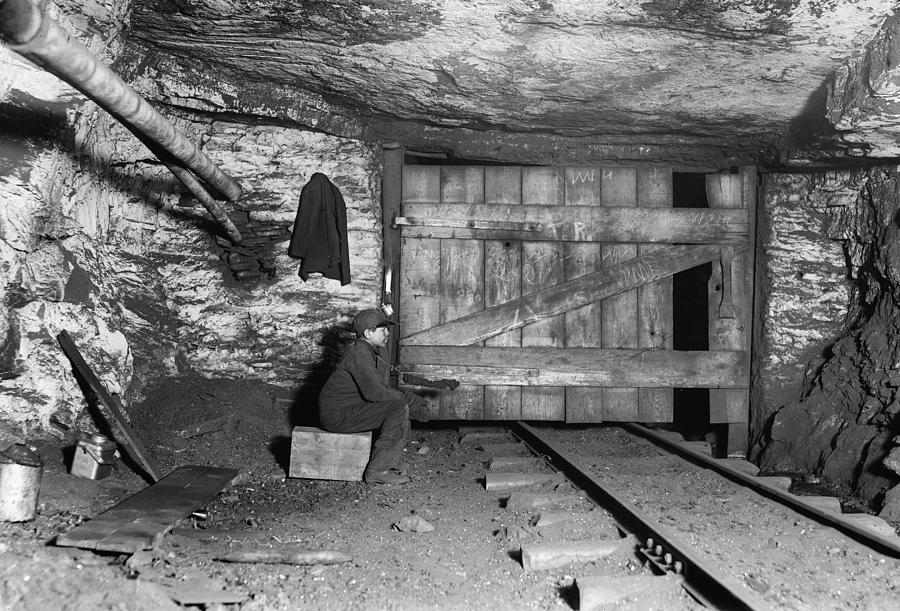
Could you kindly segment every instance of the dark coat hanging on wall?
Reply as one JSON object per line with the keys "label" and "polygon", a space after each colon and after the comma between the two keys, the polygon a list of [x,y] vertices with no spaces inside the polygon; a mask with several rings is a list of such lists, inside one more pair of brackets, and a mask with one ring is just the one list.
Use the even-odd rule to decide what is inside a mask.
{"label": "dark coat hanging on wall", "polygon": [[291,257],[302,259],[298,274],[305,282],[311,273],[321,272],[324,277],[340,280],[342,286],[350,283],[349,250],[347,235],[347,220],[345,203],[339,189],[322,173],[314,173],[301,192],[300,199],[288,252]]}

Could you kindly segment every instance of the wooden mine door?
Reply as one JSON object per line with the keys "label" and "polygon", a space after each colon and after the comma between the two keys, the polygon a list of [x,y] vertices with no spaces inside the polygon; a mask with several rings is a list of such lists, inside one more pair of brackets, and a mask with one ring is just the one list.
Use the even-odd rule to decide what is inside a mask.
{"label": "wooden mine door", "polygon": [[[412,415],[424,419],[672,422],[674,388],[711,388],[711,422],[747,423],[750,303],[752,294],[752,216],[755,209],[755,170],[706,176],[710,208],[673,208],[672,169],[659,167],[556,167],[403,165],[399,209],[391,225],[400,230],[398,304],[400,383],[407,373],[430,379],[456,379],[462,386],[436,394],[426,413]],[[676,351],[672,349],[672,274],[713,261],[709,303],[710,345],[709,351]]]}

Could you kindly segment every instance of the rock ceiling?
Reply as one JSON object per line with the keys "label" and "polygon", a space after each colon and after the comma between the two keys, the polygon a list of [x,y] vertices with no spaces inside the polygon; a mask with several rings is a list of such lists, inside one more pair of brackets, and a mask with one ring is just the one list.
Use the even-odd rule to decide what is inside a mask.
{"label": "rock ceiling", "polygon": [[151,0],[134,3],[129,36],[143,63],[174,74],[174,65],[196,85],[230,84],[233,97],[199,102],[196,91],[158,90],[158,99],[209,110],[246,112],[300,122],[343,135],[395,140],[412,149],[473,158],[552,162],[616,158],[624,160],[680,159],[690,163],[796,158],[837,160],[848,155],[884,157],[896,155],[894,124],[899,123],[900,73],[893,75],[894,45],[894,2],[879,0],[604,0],[344,0],[296,2],[280,0]]}

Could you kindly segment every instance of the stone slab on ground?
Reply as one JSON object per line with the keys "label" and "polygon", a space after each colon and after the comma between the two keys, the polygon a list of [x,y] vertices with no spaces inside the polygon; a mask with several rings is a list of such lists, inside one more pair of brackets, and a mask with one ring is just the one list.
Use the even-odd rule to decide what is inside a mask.
{"label": "stone slab on ground", "polygon": [[566,480],[561,474],[555,473],[523,473],[501,472],[490,472],[485,475],[485,490],[504,490],[547,483],[557,480],[561,483]]}
{"label": "stone slab on ground", "polygon": [[[647,601],[647,608],[666,608],[651,604],[650,599],[662,598],[667,601],[677,601],[682,592],[683,577],[673,575],[659,576],[613,577],[603,576],[585,576],[576,578],[575,585],[578,593],[579,603],[577,608],[581,611],[596,611],[606,605],[613,605],[628,597],[634,601]],[[662,603],[669,607],[673,603]]]}
{"label": "stone slab on ground", "polygon": [[894,538],[898,536],[893,526],[880,517],[869,514],[861,513],[852,513],[848,514],[842,514],[841,517],[845,521],[870,531],[883,537]]}
{"label": "stone slab on ground", "polygon": [[752,463],[746,460],[737,458],[726,458],[724,459],[719,459],[717,462],[736,471],[752,476],[757,476],[759,473],[759,467]]}
{"label": "stone slab on ground", "polygon": [[528,472],[533,471],[545,466],[544,460],[536,457],[523,457],[519,456],[515,457],[493,456],[488,464],[488,470],[496,472]]}
{"label": "stone slab on ground", "polygon": [[787,492],[792,484],[792,478],[785,476],[758,476],[756,479],[762,484],[782,491]]}
{"label": "stone slab on ground", "polygon": [[840,500],[838,497],[828,496],[798,496],[799,500],[816,508],[822,511],[826,511],[841,514],[842,512],[842,508]]}

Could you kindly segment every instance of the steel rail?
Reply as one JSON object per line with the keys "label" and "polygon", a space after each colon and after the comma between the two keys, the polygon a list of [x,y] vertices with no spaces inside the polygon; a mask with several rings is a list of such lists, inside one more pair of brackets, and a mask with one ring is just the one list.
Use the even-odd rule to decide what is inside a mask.
{"label": "steel rail", "polygon": [[714,608],[732,610],[762,610],[770,607],[751,593],[746,592],[740,583],[719,574],[672,533],[643,513],[611,489],[579,463],[546,439],[534,428],[523,422],[511,423],[513,432],[536,452],[545,456],[600,505],[613,513],[625,529],[633,533],[641,540],[652,540],[650,547],[659,546],[681,564],[680,574],[685,580],[685,588],[703,603]]}
{"label": "steel rail", "polygon": [[241,239],[240,233],[219,205],[194,176],[198,176],[225,198],[234,201],[242,196],[242,188],[237,181],[223,172],[212,160],[189,140],[110,68],[101,62],[82,44],[29,0],[0,0],[0,38],[11,50],[56,76],[87,96],[119,121],[151,149],[223,227],[232,242],[239,243]]}
{"label": "steel rail", "polygon": [[900,543],[885,537],[841,518],[841,514],[825,511],[803,501],[803,497],[791,494],[760,479],[734,469],[713,458],[679,444],[642,425],[631,423],[618,423],[622,427],[648,439],[670,451],[681,455],[687,459],[713,470],[726,477],[823,524],[834,528],[877,551],[896,557],[900,557]]}

